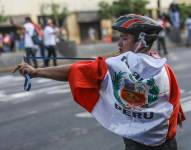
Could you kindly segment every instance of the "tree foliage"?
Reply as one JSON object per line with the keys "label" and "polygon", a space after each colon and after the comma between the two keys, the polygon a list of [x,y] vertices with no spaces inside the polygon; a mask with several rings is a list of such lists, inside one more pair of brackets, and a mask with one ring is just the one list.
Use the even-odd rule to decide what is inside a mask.
{"label": "tree foliage", "polygon": [[116,0],[118,1],[114,1],[111,5],[108,3],[104,1],[100,2],[99,5],[99,14],[100,18],[109,19],[113,17],[119,17],[119,16],[131,13],[141,14],[145,14],[146,12],[145,5],[146,7],[147,1],[145,0]]}
{"label": "tree foliage", "polygon": [[8,17],[1,15],[0,16],[0,23],[2,23],[6,21],[7,21]]}
{"label": "tree foliage", "polygon": [[133,4],[134,2],[133,7],[133,13],[135,13],[143,15],[147,12],[146,9],[146,4],[149,2],[145,0],[133,0]]}
{"label": "tree foliage", "polygon": [[3,7],[1,3],[0,4],[1,8],[0,9],[0,23],[6,22],[8,18],[8,16],[5,16],[4,13],[3,8],[2,10]]}
{"label": "tree foliage", "polygon": [[180,14],[183,22],[187,19],[190,14],[191,16],[191,4],[189,5],[183,4],[181,4],[179,5],[180,9]]}
{"label": "tree foliage", "polygon": [[[69,14],[69,13],[66,6],[62,6],[56,3],[53,3],[49,4],[43,4],[41,7],[41,14],[44,15],[48,15],[52,17],[56,23],[57,25],[62,26],[63,26],[64,23],[66,18]],[[49,11],[49,12],[47,11],[48,9]]]}
{"label": "tree foliage", "polygon": [[100,10],[98,11],[98,15],[99,15],[101,19],[106,19],[111,18],[111,17],[113,14],[111,7],[112,6],[107,3],[108,2],[103,1],[99,3],[99,6]]}

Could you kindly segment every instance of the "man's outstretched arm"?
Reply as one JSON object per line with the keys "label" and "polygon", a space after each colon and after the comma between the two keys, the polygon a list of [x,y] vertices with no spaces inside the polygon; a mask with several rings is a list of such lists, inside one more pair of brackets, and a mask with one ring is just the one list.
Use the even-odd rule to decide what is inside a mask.
{"label": "man's outstretched arm", "polygon": [[24,73],[27,73],[33,78],[39,77],[51,79],[61,81],[67,81],[68,75],[69,70],[71,65],[66,65],[51,67],[41,68],[37,68],[37,69],[24,62],[22,62],[22,63],[18,65],[14,68],[12,72],[14,72],[12,73],[16,72],[18,69],[20,73],[22,75],[24,75]]}

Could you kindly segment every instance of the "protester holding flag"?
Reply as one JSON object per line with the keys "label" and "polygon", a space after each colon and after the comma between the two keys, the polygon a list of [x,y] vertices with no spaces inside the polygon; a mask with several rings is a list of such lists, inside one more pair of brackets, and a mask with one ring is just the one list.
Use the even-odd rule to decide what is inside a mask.
{"label": "protester holding flag", "polygon": [[151,49],[153,43],[157,38],[158,33],[162,30],[161,26],[153,20],[145,16],[130,14],[120,17],[113,25],[113,29],[120,31],[119,50],[120,54],[118,56],[107,58],[98,57],[95,61],[84,61],[69,65],[36,69],[29,65],[23,62],[16,67],[14,71],[18,69],[23,76],[26,72],[33,78],[39,77],[48,78],[61,81],[69,81],[72,93],[75,101],[93,115],[96,120],[104,127],[113,132],[123,137],[125,145],[125,150],[177,150],[177,146],[175,136],[178,123],[182,122],[185,118],[180,105],[180,90],[175,76],[170,66],[166,64],[166,59],[161,57]]}

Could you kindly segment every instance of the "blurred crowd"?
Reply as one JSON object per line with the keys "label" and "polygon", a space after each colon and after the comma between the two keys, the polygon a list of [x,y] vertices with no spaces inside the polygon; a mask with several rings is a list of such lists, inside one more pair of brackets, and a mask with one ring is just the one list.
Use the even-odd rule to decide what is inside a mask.
{"label": "blurred crowd", "polygon": [[[158,15],[158,23],[162,26],[164,30],[159,33],[159,35],[157,43],[157,49],[158,49],[160,54],[167,55],[168,53],[166,45],[166,38],[168,38],[173,42],[177,44],[181,43],[188,47],[190,46],[191,40],[191,14],[188,14],[188,15],[187,19],[183,21],[183,20],[181,17],[181,12],[178,4],[172,3],[169,8],[169,9],[168,13],[163,13]],[[181,33],[182,31],[186,32],[187,38],[186,36],[186,40],[181,40]]]}
{"label": "blurred crowd", "polygon": [[[2,33],[0,31],[0,53],[5,52],[13,52],[17,50],[24,50],[25,48],[24,42],[25,38],[25,30],[24,26],[18,26],[16,31],[15,32],[11,31],[10,32]],[[65,38],[66,34],[65,32],[66,32],[64,28],[58,28],[58,27],[54,25],[54,29],[55,27],[57,31],[57,41],[59,41],[61,39]],[[35,26],[35,30],[38,31],[39,36],[42,37],[43,35],[43,31],[45,27],[45,25],[42,29],[41,25],[34,23],[32,24]]]}
{"label": "blurred crowd", "polygon": [[48,20],[43,30],[41,27],[41,26],[35,23],[28,17],[26,17],[24,27],[24,48],[26,52],[26,56],[29,58],[29,57],[33,57],[31,59],[28,59],[28,63],[31,64],[31,61],[29,60],[33,60],[34,66],[35,67],[39,66],[37,64],[36,58],[35,60],[37,50],[40,50],[40,53],[42,57],[44,60],[44,66],[49,66],[49,58],[52,57],[53,61],[53,65],[57,66],[56,57],[56,45],[59,41],[59,29],[54,23],[51,19]]}
{"label": "blurred crowd", "polygon": [[[35,23],[29,17],[25,17],[25,24],[21,27],[15,32],[4,33],[0,33],[0,53],[5,52],[13,52],[17,50],[25,50],[27,56],[32,56],[32,57],[36,56],[37,49],[39,50],[42,57],[56,57],[56,44],[62,39],[66,36],[66,31],[62,28],[58,28],[53,21],[54,20],[49,19],[43,27],[39,24]],[[183,23],[181,16],[179,5],[174,3],[170,5],[168,13],[158,13],[158,17],[157,22],[165,29],[159,35],[157,45],[159,52],[164,54],[164,55],[168,54],[166,46],[166,37],[168,37],[172,42],[176,43],[180,43],[181,39],[181,30],[184,26],[184,28],[187,33],[187,39],[184,44],[189,47],[191,43],[191,14],[189,14],[187,19]],[[108,43],[112,42],[112,36],[106,36],[111,35],[106,32],[107,30],[102,29],[102,41]],[[95,41],[96,32],[94,28],[88,28],[88,33],[90,41]],[[47,66],[49,65],[49,61],[45,61],[43,65]],[[34,66],[38,66],[36,61],[34,58]],[[53,64],[57,66],[56,60],[53,60]]]}
{"label": "blurred crowd", "polygon": [[22,49],[23,49],[24,45],[24,39],[22,35],[17,33],[10,32],[8,33],[0,33],[0,53],[5,52],[11,52],[15,51],[15,48]]}
{"label": "blurred crowd", "polygon": [[[36,23],[34,23],[30,17],[26,17],[24,25],[21,27],[19,26],[16,32],[2,33],[0,33],[0,53],[5,52],[3,53],[10,52],[14,52],[20,50],[25,50],[27,58],[28,57],[35,57],[37,52],[41,53],[40,54],[44,59],[44,66],[49,66],[49,60],[44,58],[54,57],[53,58],[53,65],[57,65],[56,59],[56,45],[60,40],[64,40],[66,32],[63,28],[59,28],[57,27],[52,19],[48,19],[44,27]],[[38,67],[36,59],[32,59],[34,63],[34,67]],[[29,62],[27,63],[31,63],[29,58]]]}

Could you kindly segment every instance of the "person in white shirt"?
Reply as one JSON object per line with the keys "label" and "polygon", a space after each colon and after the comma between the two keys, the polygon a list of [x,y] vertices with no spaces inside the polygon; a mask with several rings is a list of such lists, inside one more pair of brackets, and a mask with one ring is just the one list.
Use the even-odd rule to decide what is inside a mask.
{"label": "person in white shirt", "polygon": [[[24,45],[26,52],[26,56],[28,57],[32,56],[30,57],[33,57],[34,67],[37,68],[38,64],[37,66],[37,62],[35,58],[36,54],[36,51],[35,46],[33,42],[32,37],[35,31],[35,28],[30,17],[26,17],[25,19],[24,30]],[[27,60],[29,64],[31,64],[30,59]]]}
{"label": "person in white shirt", "polygon": [[55,66],[57,65],[56,56],[57,56],[56,51],[56,30],[55,32],[53,21],[50,19],[49,19],[46,26],[45,25],[44,32],[44,43],[45,47],[48,51],[48,56],[46,65],[49,66],[49,59],[52,55],[54,59],[53,60],[53,65]]}

